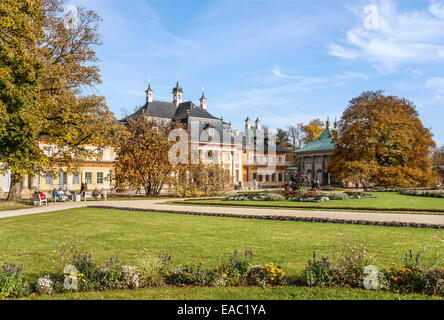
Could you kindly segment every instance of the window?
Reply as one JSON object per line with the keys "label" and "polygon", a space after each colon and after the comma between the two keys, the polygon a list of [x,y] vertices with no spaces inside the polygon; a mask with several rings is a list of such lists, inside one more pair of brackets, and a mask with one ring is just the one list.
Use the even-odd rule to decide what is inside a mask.
{"label": "window", "polygon": [[209,128],[207,129],[208,133],[209,136],[213,136],[214,134],[214,128]]}
{"label": "window", "polygon": [[48,185],[53,185],[53,177],[50,175],[46,175],[45,178],[45,184]]}
{"label": "window", "polygon": [[239,161],[239,154],[237,153],[235,153],[235,161]]}
{"label": "window", "polygon": [[282,173],[280,173],[278,174],[279,182],[282,182],[284,180],[282,179],[283,177]]}
{"label": "window", "polygon": [[326,158],[327,163],[330,163],[331,161],[331,156],[327,156],[327,160]]}
{"label": "window", "polygon": [[265,181],[268,182],[270,181],[270,175],[265,175]]}
{"label": "window", "polygon": [[264,175],[260,174],[258,176],[258,181],[261,182],[263,181],[263,176]]}
{"label": "window", "polygon": [[60,171],[59,178],[59,185],[67,185],[67,173],[61,172]]}
{"label": "window", "polygon": [[253,180],[257,180],[257,173],[253,173]]}
{"label": "window", "polygon": [[279,163],[282,163],[282,156],[279,156],[278,159]]}
{"label": "window", "polygon": [[305,157],[305,163],[307,164],[311,164],[312,162],[312,158],[311,157],[307,157],[306,159]]}
{"label": "window", "polygon": [[317,158],[316,156],[316,163],[322,163],[322,157],[318,156]]}
{"label": "window", "polygon": [[52,157],[54,152],[54,151],[53,147],[45,147],[44,150],[44,154],[49,157]]}
{"label": "window", "polygon": [[97,184],[103,184],[104,180],[104,176],[103,172],[97,172]]}
{"label": "window", "polygon": [[11,177],[11,173],[9,169],[7,173],[3,175],[3,191],[5,192],[9,192],[10,188]]}
{"label": "window", "polygon": [[72,177],[72,183],[73,185],[77,185],[80,184],[80,175],[78,174],[73,174]]}
{"label": "window", "polygon": [[230,159],[230,153],[226,152],[223,154],[224,161],[229,161]]}
{"label": "window", "polygon": [[276,182],[276,175],[274,172],[272,175],[272,182]]}
{"label": "window", "polygon": [[85,182],[88,184],[92,184],[92,173],[90,172],[86,172],[85,175]]}

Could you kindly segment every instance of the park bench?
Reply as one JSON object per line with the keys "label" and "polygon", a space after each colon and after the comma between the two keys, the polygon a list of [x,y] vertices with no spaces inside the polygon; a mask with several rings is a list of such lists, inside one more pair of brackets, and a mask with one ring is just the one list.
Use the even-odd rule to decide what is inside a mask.
{"label": "park bench", "polygon": [[38,193],[40,194],[33,194],[31,197],[31,204],[36,205],[40,205],[38,206],[44,205],[42,204],[48,205],[48,200],[46,195],[42,193]]}

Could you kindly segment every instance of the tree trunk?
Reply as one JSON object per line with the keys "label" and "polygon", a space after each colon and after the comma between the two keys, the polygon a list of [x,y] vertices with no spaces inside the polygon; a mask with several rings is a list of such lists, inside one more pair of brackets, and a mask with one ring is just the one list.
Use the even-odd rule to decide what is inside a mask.
{"label": "tree trunk", "polygon": [[21,197],[22,185],[22,181],[21,176],[13,173],[11,173],[11,181],[10,188],[8,196],[7,201],[13,202],[17,202],[19,201]]}

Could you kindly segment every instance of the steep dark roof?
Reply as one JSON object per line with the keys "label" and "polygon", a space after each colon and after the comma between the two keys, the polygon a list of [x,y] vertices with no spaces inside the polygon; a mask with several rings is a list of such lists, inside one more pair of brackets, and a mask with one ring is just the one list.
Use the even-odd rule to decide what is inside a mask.
{"label": "steep dark roof", "polygon": [[[202,109],[194,104],[190,101],[181,103],[177,108],[175,104],[171,102],[155,101],[147,103],[129,117],[132,118],[140,116],[143,112],[149,116],[170,119],[183,119],[189,117],[195,117],[207,119],[219,119],[212,115],[207,111]],[[187,114],[187,110],[189,110],[189,114]]]}
{"label": "steep dark roof", "polygon": [[148,115],[150,116],[163,118],[172,119],[174,116],[176,112],[176,107],[174,103],[168,102],[158,101],[154,101],[151,103],[147,103],[136,112],[130,116],[128,117],[132,118],[140,116],[143,112]]}
{"label": "steep dark roof", "polygon": [[180,119],[188,117],[187,110],[189,110],[189,116],[194,117],[209,119],[218,119],[209,113],[208,111],[204,110],[197,106],[192,103],[194,102],[189,101],[188,102],[184,102],[182,103],[178,106],[174,116],[174,119]]}

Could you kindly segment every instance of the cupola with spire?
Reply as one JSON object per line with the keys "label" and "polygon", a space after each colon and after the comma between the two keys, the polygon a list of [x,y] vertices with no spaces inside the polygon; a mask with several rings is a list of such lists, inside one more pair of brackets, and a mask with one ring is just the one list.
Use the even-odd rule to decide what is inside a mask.
{"label": "cupola with spire", "polygon": [[177,106],[182,103],[182,97],[183,91],[181,87],[179,86],[179,82],[178,80],[175,89],[174,87],[172,92],[173,94],[173,103]]}
{"label": "cupola with spire", "polygon": [[204,94],[204,89],[202,89],[202,97],[200,99],[200,106],[202,110],[206,110],[207,108],[207,100]]}
{"label": "cupola with spire", "polygon": [[255,124],[256,130],[261,130],[261,122],[257,116],[256,122],[255,120]]}
{"label": "cupola with spire", "polygon": [[151,88],[150,83],[150,79],[149,81],[149,85],[147,90],[146,91],[146,101],[147,105],[148,103],[152,103],[153,101],[153,90]]}
{"label": "cupola with spire", "polygon": [[247,117],[245,121],[245,129],[247,129],[247,130],[251,129],[251,121],[248,116],[247,114]]}

